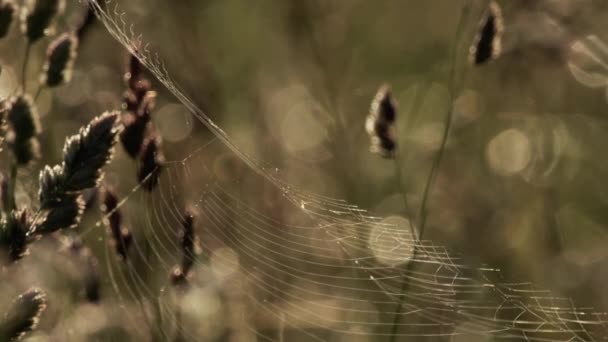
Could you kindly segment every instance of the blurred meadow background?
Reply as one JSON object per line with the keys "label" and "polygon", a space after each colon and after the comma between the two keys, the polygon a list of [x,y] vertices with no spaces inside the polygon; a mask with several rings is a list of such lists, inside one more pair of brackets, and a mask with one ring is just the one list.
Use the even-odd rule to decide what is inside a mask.
{"label": "blurred meadow background", "polygon": [[[29,255],[1,269],[0,311],[7,311],[14,298],[33,286],[46,291],[48,303],[38,328],[24,337],[26,341],[489,341],[598,341],[607,339],[608,223],[608,164],[604,155],[608,137],[608,2],[592,0],[497,1],[503,16],[502,48],[497,58],[476,66],[469,61],[470,47],[488,14],[489,1],[345,0],[130,0],[101,4],[99,16],[81,38],[71,81],[60,87],[42,90],[36,101],[43,131],[39,138],[42,157],[19,170],[15,191],[16,208],[37,208],[39,170],[61,162],[64,140],[105,110],[120,110],[125,123],[125,72],[129,72],[129,52],[108,31],[106,25],[124,30],[126,45],[137,48],[147,66],[157,66],[169,88],[147,70],[142,71],[157,94],[151,117],[155,136],[162,144],[156,155],[160,173],[157,186],[149,191],[137,172],[144,160],[132,160],[119,143],[99,188],[85,191],[87,206],[79,226],[43,237],[31,245]],[[396,104],[395,158],[385,158],[371,152],[365,125],[376,91],[386,83]],[[26,43],[15,21],[7,37],[0,40],[0,100],[17,94]],[[107,226],[112,211],[100,208],[109,189],[116,194],[123,227],[132,235],[132,242],[122,256]],[[86,2],[67,1],[64,15],[55,18],[55,35],[76,28],[87,13]],[[32,94],[36,88],[51,35],[32,46],[26,76]],[[203,112],[230,137],[228,146],[204,124]],[[193,246],[184,253],[185,220],[193,216]],[[0,154],[0,169],[7,178],[13,158],[6,147]],[[88,250],[77,258],[68,248],[77,237]],[[439,152],[442,156],[426,197],[425,188]],[[176,276],[185,259],[194,261],[185,277]],[[449,112],[451,116],[447,143],[441,144]],[[90,300],[91,282],[97,285],[98,298]],[[181,103],[174,93],[185,94],[193,102]],[[425,235],[418,239],[422,221]]]}

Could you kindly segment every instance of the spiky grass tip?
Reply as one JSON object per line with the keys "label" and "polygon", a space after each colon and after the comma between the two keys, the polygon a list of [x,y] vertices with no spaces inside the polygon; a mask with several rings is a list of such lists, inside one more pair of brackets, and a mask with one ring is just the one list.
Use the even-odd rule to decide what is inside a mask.
{"label": "spiky grass tip", "polygon": [[46,233],[66,227],[72,227],[78,223],[85,204],[82,198],[82,192],[86,189],[97,186],[103,175],[102,169],[110,160],[113,154],[113,149],[120,131],[117,112],[107,112],[102,115],[93,119],[86,127],[82,128],[79,133],[66,139],[63,151],[64,160],[62,164],[53,167],[47,166],[41,171],[39,178],[39,197],[41,209],[47,212],[43,219],[35,223],[34,233]]}
{"label": "spiky grass tip", "polygon": [[33,331],[37,327],[41,314],[45,310],[47,303],[46,294],[41,290],[33,288],[18,296],[13,302],[11,306],[5,315],[3,321],[0,325],[0,341],[19,341],[29,332]]}

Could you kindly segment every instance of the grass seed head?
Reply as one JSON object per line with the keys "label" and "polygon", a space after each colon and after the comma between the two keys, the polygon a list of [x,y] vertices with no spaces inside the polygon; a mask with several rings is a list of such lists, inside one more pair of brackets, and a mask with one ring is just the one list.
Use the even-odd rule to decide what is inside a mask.
{"label": "grass seed head", "polygon": [[13,141],[26,141],[35,136],[41,133],[41,126],[38,111],[31,98],[29,95],[19,95],[10,99],[8,106],[8,117],[9,129],[13,131]]}
{"label": "grass seed head", "polygon": [[64,186],[66,192],[75,192],[96,186],[102,177],[102,169],[111,159],[113,155],[113,149],[116,142],[120,130],[118,124],[118,112],[107,112],[102,115],[93,119],[86,127],[82,128],[78,134],[68,138],[64,146],[63,153],[64,157],[63,166],[63,171],[65,179]]}
{"label": "grass seed head", "polygon": [[127,259],[129,250],[132,242],[132,237],[130,231],[122,224],[122,214],[118,207],[118,198],[113,190],[106,189],[103,196],[103,201],[101,207],[102,212],[106,215],[108,215],[104,221],[112,238],[112,243],[117,253],[123,260]]}
{"label": "grass seed head", "polygon": [[0,38],[5,37],[8,33],[12,22],[15,15],[16,10],[15,6],[13,2],[9,0],[0,0]]}
{"label": "grass seed head", "polygon": [[14,210],[0,218],[0,248],[6,259],[10,263],[17,261],[27,252],[27,247],[26,234],[30,222],[28,212],[25,210]]}
{"label": "grass seed head", "polygon": [[480,65],[499,57],[502,49],[502,36],[504,32],[504,27],[501,9],[495,1],[490,1],[487,11],[482,21],[478,32],[474,39],[474,41],[469,50],[469,60],[472,65]]}
{"label": "grass seed head", "polygon": [[49,28],[51,27],[51,23],[54,17],[63,12],[65,5],[65,0],[35,0],[33,8],[29,9],[27,6],[23,6],[21,16],[21,27],[29,42],[33,43],[48,34]]}
{"label": "grass seed head", "polygon": [[47,50],[46,60],[43,68],[43,72],[40,83],[48,87],[54,87],[70,81],[75,60],[77,55],[78,37],[73,33],[64,33],[53,41],[49,46]]}
{"label": "grass seed head", "polygon": [[153,190],[157,186],[161,171],[165,160],[160,150],[160,146],[161,142],[159,137],[153,137],[148,139],[144,142],[140,157],[140,168],[138,172],[138,181],[142,183],[143,189],[149,192]]}
{"label": "grass seed head", "polygon": [[8,124],[7,140],[10,145],[16,160],[19,165],[24,165],[35,159],[39,158],[39,144],[36,136],[41,133],[41,125],[37,109],[29,95],[21,95],[11,98],[8,104]]}
{"label": "grass seed head", "polygon": [[3,321],[0,325],[0,340],[5,341],[19,341],[29,332],[33,331],[38,325],[39,319],[47,304],[46,294],[42,291],[38,289],[30,289],[16,298],[9,309],[6,313]]}
{"label": "grass seed head", "polygon": [[42,209],[46,209],[51,208],[55,203],[59,202],[64,194],[63,186],[65,179],[63,169],[60,165],[55,165],[53,168],[47,165],[40,171],[39,180],[39,201]]}
{"label": "grass seed head", "polygon": [[397,107],[396,103],[393,98],[389,85],[383,85],[378,91],[371,104],[370,111],[365,124],[367,132],[370,138],[370,150],[374,153],[378,154],[385,158],[394,158],[396,147],[396,143],[394,135],[394,124],[396,119]]}
{"label": "grass seed head", "polygon": [[34,232],[37,234],[46,234],[54,232],[61,229],[73,228],[77,226],[83,214],[85,205],[82,195],[78,194],[66,194],[57,201],[55,201],[51,207],[47,209],[43,216],[34,223]]}
{"label": "grass seed head", "polygon": [[180,243],[182,251],[182,257],[181,268],[184,273],[189,273],[196,257],[196,247],[197,242],[196,237],[194,230],[194,217],[191,213],[187,212],[184,216],[182,223],[182,230],[180,234]]}

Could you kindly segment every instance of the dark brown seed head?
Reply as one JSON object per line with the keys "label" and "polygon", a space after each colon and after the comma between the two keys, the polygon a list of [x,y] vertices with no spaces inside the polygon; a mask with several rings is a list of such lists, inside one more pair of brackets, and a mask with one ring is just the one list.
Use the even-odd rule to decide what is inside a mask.
{"label": "dark brown seed head", "polygon": [[102,177],[102,168],[110,161],[120,128],[118,124],[118,112],[107,112],[94,119],[76,135],[66,139],[63,152],[64,158],[63,163],[52,168],[47,166],[40,172],[39,183],[40,187],[39,194],[41,209],[50,209],[59,204],[67,194],[80,194],[84,189],[95,187]]}
{"label": "dark brown seed head", "polygon": [[196,252],[195,248],[196,242],[196,238],[194,230],[194,217],[191,213],[186,213],[183,220],[182,225],[182,230],[180,234],[180,243],[182,251],[182,257],[181,268],[182,272],[188,274],[190,271],[196,257]]}
{"label": "dark brown seed head", "polygon": [[78,134],[68,138],[64,146],[63,153],[64,157],[63,166],[63,171],[65,175],[65,191],[70,192],[75,191],[79,191],[96,186],[102,177],[102,168],[111,160],[113,153],[113,148],[116,142],[120,129],[118,125],[119,112],[107,112],[102,115],[93,119],[86,127],[82,128]]}
{"label": "dark brown seed head", "polygon": [[36,137],[41,131],[41,126],[37,110],[31,99],[28,95],[21,95],[12,98],[8,104],[8,113],[7,118],[8,124],[7,140],[12,150],[18,164],[24,165],[39,157],[39,145]]}
{"label": "dark brown seed head", "polygon": [[60,200],[54,202],[52,206],[46,210],[40,218],[34,224],[34,234],[46,234],[54,232],[61,229],[73,228],[77,226],[84,211],[85,203],[81,194],[66,194],[59,199]]}
{"label": "dark brown seed head", "polygon": [[0,0],[0,38],[5,37],[9,31],[10,26],[13,20],[15,13],[15,6],[13,2],[9,0]]}
{"label": "dark brown seed head", "polygon": [[40,316],[45,309],[47,302],[45,293],[38,289],[31,289],[16,298],[9,309],[4,316],[2,323],[0,323],[0,341],[17,341],[24,337],[24,335],[33,330],[37,327]]}
{"label": "dark brown seed head", "polygon": [[127,259],[130,246],[132,242],[132,236],[129,230],[123,226],[121,212],[118,207],[118,198],[113,190],[106,189],[103,196],[103,201],[101,207],[102,212],[107,215],[104,221],[112,238],[112,243],[117,253],[123,260]]}
{"label": "dark brown seed head", "polygon": [[370,108],[370,112],[367,118],[365,126],[370,139],[370,150],[374,153],[380,154],[383,158],[394,158],[396,143],[393,131],[396,118],[396,104],[392,96],[389,85],[383,85],[379,90],[373,100]]}
{"label": "dark brown seed head", "polygon": [[47,54],[45,63],[43,67],[43,72],[40,83],[49,87],[54,87],[70,81],[72,73],[73,65],[77,55],[78,39],[76,35],[72,33],[64,33],[53,41],[49,46],[47,50]]}
{"label": "dark brown seed head", "polygon": [[164,163],[164,157],[160,150],[160,138],[156,137],[153,137],[148,139],[144,142],[140,157],[140,168],[138,172],[138,181],[142,183],[144,190],[151,191],[157,186],[162,167]]}
{"label": "dark brown seed head", "polygon": [[14,210],[0,218],[0,249],[9,263],[19,260],[27,251],[26,233],[30,223],[27,211],[23,210]]}
{"label": "dark brown seed head", "polygon": [[16,162],[20,165],[24,165],[28,164],[32,160],[40,158],[40,146],[37,138],[32,138],[25,141],[18,141],[13,144],[12,143],[12,147]]}
{"label": "dark brown seed head", "polygon": [[124,129],[120,136],[121,142],[125,150],[131,158],[137,158],[143,146],[144,140],[150,125],[148,124],[151,120],[151,111],[155,104],[156,93],[150,90],[140,103],[135,103],[136,108],[131,111],[127,111],[123,116],[123,123]]}
{"label": "dark brown seed head", "polygon": [[35,136],[41,133],[41,125],[37,109],[29,95],[21,95],[11,98],[8,104],[8,118],[9,128],[13,133],[12,141],[26,141]]}
{"label": "dark brown seed head", "polygon": [[395,122],[396,116],[396,104],[393,98],[391,88],[387,85],[382,85],[376,94],[372,102],[370,109],[370,115],[375,117],[377,121],[386,122],[384,123],[391,124]]}
{"label": "dark brown seed head", "polygon": [[142,78],[142,67],[140,62],[138,58],[132,54],[129,54],[128,58],[127,69],[125,73],[124,78],[128,85],[130,89],[135,89],[135,83]]}
{"label": "dark brown seed head", "polygon": [[34,6],[31,10],[26,6],[24,6],[21,14],[21,24],[22,30],[26,35],[31,44],[46,35],[49,28],[54,17],[62,12],[65,6],[65,0],[35,0]]}
{"label": "dark brown seed head", "polygon": [[495,1],[491,1],[484,17],[480,25],[479,31],[475,37],[474,41],[469,51],[469,59],[472,64],[476,65],[480,65],[485,63],[492,59],[496,59],[500,55],[502,47],[502,36],[504,31],[504,27],[501,10],[499,6]]}
{"label": "dark brown seed head", "polygon": [[62,188],[65,181],[65,177],[63,169],[60,165],[55,165],[53,168],[47,165],[40,171],[39,180],[39,201],[42,209],[48,209],[60,202],[66,191]]}

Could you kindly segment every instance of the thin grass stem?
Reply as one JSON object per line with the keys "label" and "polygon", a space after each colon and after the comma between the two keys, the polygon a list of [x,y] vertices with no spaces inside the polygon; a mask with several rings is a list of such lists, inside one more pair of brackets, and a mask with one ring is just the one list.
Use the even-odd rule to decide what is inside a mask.
{"label": "thin grass stem", "polygon": [[26,75],[30,52],[31,48],[31,44],[28,39],[25,50],[23,63],[21,73],[21,80],[22,92],[25,93],[26,91],[26,87],[27,79]]}
{"label": "thin grass stem", "polygon": [[9,182],[8,189],[8,210],[9,212],[15,209],[15,193],[17,178],[17,169],[18,167],[16,161],[11,167]]}
{"label": "thin grass stem", "polygon": [[458,60],[457,56],[460,38],[468,11],[469,5],[465,4],[461,11],[460,19],[458,23],[452,50],[453,61],[448,82],[448,88],[450,92],[448,106],[441,143],[438,151],[433,161],[425,186],[418,216],[419,221],[418,228],[418,234],[414,236],[416,243],[413,254],[406,267],[405,274],[406,279],[403,280],[399,293],[400,296],[397,307],[394,313],[390,337],[390,342],[396,342],[401,321],[404,300],[402,295],[407,292],[411,283],[409,278],[414,268],[414,264],[419,252],[422,241],[424,237],[427,215],[427,208],[430,191],[435,179],[443,157],[450,131],[453,113],[453,102],[456,89],[455,82]]}

